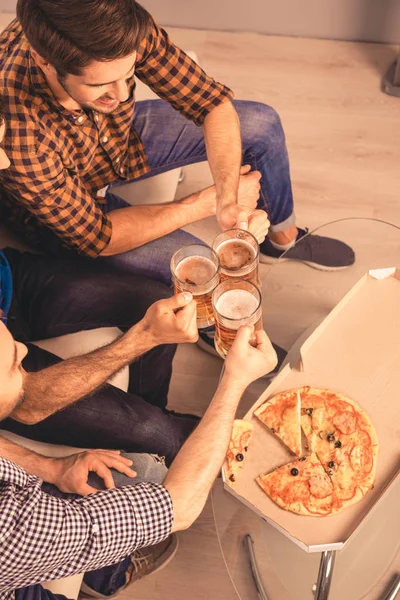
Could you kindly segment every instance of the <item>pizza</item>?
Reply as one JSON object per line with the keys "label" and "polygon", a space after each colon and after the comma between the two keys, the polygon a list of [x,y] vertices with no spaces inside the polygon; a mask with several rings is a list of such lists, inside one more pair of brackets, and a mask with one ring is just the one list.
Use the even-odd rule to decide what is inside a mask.
{"label": "pizza", "polygon": [[379,444],[375,429],[370,419],[361,408],[352,400],[339,393],[309,387],[305,387],[300,390],[301,400],[301,420],[303,431],[307,437],[310,451],[315,452],[332,481],[338,503],[342,502],[347,506],[359,501],[372,487],[375,479]]}
{"label": "pizza", "polygon": [[334,501],[333,485],[317,456],[313,452],[310,456],[301,458],[280,467],[270,473],[257,477],[256,481],[265,493],[279,506],[284,509],[300,515],[315,516],[324,516],[332,514],[332,505]]}
{"label": "pizza", "polygon": [[243,462],[245,458],[252,433],[253,425],[247,421],[236,419],[233,425],[232,436],[229,445],[226,459],[225,468],[226,483],[231,486],[235,483],[239,469],[243,467]]}
{"label": "pizza", "polygon": [[297,456],[302,456],[301,411],[301,398],[298,390],[290,390],[278,394],[262,405],[255,411],[254,415],[275,434],[279,437],[286,446]]}
{"label": "pizza", "polygon": [[[294,398],[297,394],[301,400],[300,414],[301,426],[308,444],[309,457],[303,457],[298,461],[283,466],[268,474],[260,476],[257,481],[267,495],[281,507],[296,513],[322,515],[334,514],[360,501],[373,486],[375,479],[379,444],[375,429],[370,419],[355,402],[339,393],[306,386],[297,390],[290,390],[273,398],[261,408],[267,408],[268,404],[278,399],[272,406],[279,406],[279,397]],[[309,477],[311,466],[316,472],[317,468],[324,473],[324,478]],[[259,419],[260,408],[254,413]],[[328,494],[327,480],[332,493]],[[293,445],[287,445],[293,452]],[[316,492],[316,485],[322,488]],[[283,440],[282,434],[275,432]],[[289,474],[296,479],[290,479]],[[316,502],[316,497],[322,502]]]}

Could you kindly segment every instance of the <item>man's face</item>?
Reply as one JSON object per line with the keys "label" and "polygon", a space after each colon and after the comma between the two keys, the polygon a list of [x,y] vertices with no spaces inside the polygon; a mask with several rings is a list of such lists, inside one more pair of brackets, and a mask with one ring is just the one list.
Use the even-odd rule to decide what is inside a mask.
{"label": "man's face", "polygon": [[4,138],[5,132],[5,123],[3,122],[0,126],[0,170],[6,169],[10,166],[10,162],[5,152],[1,147],[1,144]]}
{"label": "man's face", "polygon": [[128,85],[134,74],[136,56],[136,52],[126,57],[108,62],[93,62],[87,67],[83,71],[81,75],[73,75],[69,74],[64,77],[57,76],[58,81],[71,98],[83,107],[95,110],[99,112],[107,114],[113,112],[121,102],[125,102],[129,98],[130,94]]}
{"label": "man's face", "polygon": [[0,420],[6,418],[23,400],[23,370],[21,364],[23,359],[27,353],[27,348],[22,344],[14,341],[12,336],[4,324],[0,322]]}

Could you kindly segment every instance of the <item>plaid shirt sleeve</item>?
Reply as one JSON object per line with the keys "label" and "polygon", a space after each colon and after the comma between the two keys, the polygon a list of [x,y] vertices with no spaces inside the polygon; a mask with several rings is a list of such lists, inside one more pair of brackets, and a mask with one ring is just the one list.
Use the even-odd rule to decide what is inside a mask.
{"label": "plaid shirt sleeve", "polygon": [[233,92],[223,84],[217,82],[206,74],[187,54],[172,43],[166,31],[156,25],[153,21],[150,32],[142,43],[138,53],[135,71],[135,75],[152,89],[158,96],[167,101],[178,111],[198,125],[202,125],[207,114],[215,107],[225,101],[233,99]]}
{"label": "plaid shirt sleeve", "polygon": [[30,136],[20,134],[15,120],[5,141],[5,148],[12,165],[6,170],[0,171],[0,182],[4,192],[11,201],[21,205],[41,223],[54,232],[68,247],[72,247],[80,254],[95,257],[108,245],[111,238],[112,226],[110,221],[84,186],[78,175],[71,174],[65,169],[60,157],[48,147],[38,147],[33,143],[26,145],[26,141],[30,141]]}
{"label": "plaid shirt sleeve", "polygon": [[64,500],[48,495],[41,490],[41,480],[27,474],[15,464],[0,458],[0,597],[7,592],[46,580],[52,580],[114,564],[129,555],[137,548],[158,543],[170,535],[173,520],[172,501],[167,491],[162,485],[145,483],[105,491],[74,500]]}

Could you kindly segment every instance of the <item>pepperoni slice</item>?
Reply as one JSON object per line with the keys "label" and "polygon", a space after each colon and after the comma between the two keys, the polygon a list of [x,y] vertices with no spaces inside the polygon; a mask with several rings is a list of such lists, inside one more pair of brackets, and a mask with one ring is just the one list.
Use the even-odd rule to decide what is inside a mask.
{"label": "pepperoni slice", "polygon": [[336,428],[343,434],[348,435],[354,432],[356,428],[356,424],[357,422],[356,417],[353,412],[347,411],[337,412],[333,418],[333,423]]}
{"label": "pepperoni slice", "polygon": [[353,447],[350,454],[350,461],[352,469],[356,472],[357,475],[362,475],[363,477],[367,475],[371,472],[373,465],[373,459],[371,450],[367,447],[358,445]]}
{"label": "pepperoni slice", "polygon": [[282,499],[285,503],[292,504],[298,502],[305,502],[309,499],[310,495],[310,490],[307,481],[295,481],[285,486],[285,487],[280,495]]}

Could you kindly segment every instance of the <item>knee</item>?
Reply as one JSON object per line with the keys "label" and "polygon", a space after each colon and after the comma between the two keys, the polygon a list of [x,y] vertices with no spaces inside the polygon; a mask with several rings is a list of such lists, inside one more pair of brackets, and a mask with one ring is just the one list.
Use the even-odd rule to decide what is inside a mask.
{"label": "knee", "polygon": [[248,102],[245,112],[241,118],[241,126],[243,141],[245,148],[256,144],[260,144],[270,146],[284,143],[285,139],[284,133],[280,117],[276,110],[267,104],[255,102]]}

